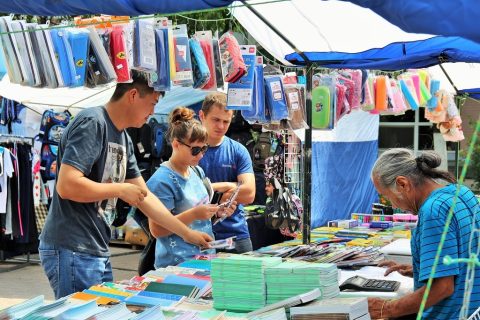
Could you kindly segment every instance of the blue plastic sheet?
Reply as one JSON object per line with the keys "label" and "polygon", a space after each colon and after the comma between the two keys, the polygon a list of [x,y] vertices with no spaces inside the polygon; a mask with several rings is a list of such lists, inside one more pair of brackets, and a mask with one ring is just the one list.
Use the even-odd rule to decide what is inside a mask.
{"label": "blue plastic sheet", "polygon": [[452,36],[459,36],[480,42],[480,34],[478,31],[478,19],[480,16],[480,7],[477,0],[447,0],[449,1],[430,0],[346,0],[350,2],[371,10],[398,27],[407,32]]}
{"label": "blue plastic sheet", "polygon": [[[405,42],[396,42],[388,45],[382,48],[376,48],[357,53],[331,52],[305,52],[305,54],[310,61],[328,68],[376,69],[383,70],[400,70],[410,68],[424,68],[439,64],[441,62],[459,62],[476,63],[480,62],[480,44],[460,37],[443,37],[439,36],[424,40]],[[299,65],[305,65],[304,59],[297,53],[285,55],[285,59],[294,64]]]}
{"label": "blue plastic sheet", "polygon": [[10,0],[8,1],[0,1],[0,12],[46,16],[76,15],[95,14],[124,15],[133,16],[149,14],[163,14],[187,11],[200,10],[227,6],[233,2],[233,0],[161,0],[157,1],[145,0],[110,0],[106,1],[90,0]]}
{"label": "blue plastic sheet", "polygon": [[378,154],[378,140],[373,141],[353,142],[314,142],[312,146],[312,162],[311,223],[312,228],[326,225],[330,220],[350,218],[351,213],[362,213],[371,212],[372,203],[377,202],[378,197],[370,178],[371,170]]}

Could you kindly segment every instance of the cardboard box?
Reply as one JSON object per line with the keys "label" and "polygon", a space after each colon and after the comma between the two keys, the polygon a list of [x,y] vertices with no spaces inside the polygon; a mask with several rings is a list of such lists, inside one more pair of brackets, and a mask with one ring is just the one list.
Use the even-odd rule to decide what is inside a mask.
{"label": "cardboard box", "polygon": [[140,228],[128,228],[125,234],[125,241],[131,244],[137,245],[141,245],[145,246],[146,245],[148,241],[148,237],[144,231]]}

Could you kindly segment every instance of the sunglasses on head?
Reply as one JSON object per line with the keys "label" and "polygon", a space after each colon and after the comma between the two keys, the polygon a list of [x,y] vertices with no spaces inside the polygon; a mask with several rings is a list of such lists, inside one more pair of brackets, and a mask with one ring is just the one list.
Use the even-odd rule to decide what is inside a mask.
{"label": "sunglasses on head", "polygon": [[197,146],[195,146],[193,147],[187,144],[180,140],[177,140],[179,143],[190,148],[191,150],[191,154],[192,156],[196,156],[201,153],[205,154],[204,153],[208,150],[209,145],[207,144],[201,147]]}

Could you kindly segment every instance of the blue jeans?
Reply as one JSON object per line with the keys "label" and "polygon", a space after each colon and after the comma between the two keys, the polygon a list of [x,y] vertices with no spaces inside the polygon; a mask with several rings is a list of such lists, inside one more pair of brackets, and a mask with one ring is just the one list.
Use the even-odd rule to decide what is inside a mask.
{"label": "blue jeans", "polygon": [[44,243],[41,241],[39,247],[39,254],[42,266],[57,299],[73,293],[78,292],[100,283],[113,281],[112,269],[109,257],[102,257],[90,255],[85,253],[68,250]]}

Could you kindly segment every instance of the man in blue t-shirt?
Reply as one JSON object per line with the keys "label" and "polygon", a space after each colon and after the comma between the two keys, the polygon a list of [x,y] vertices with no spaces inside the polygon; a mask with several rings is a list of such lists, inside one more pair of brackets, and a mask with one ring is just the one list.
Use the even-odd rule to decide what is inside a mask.
{"label": "man in blue t-shirt", "polygon": [[[455,179],[449,172],[438,169],[441,163],[441,157],[433,151],[424,151],[418,157],[409,149],[396,148],[384,152],[375,163],[372,172],[372,179],[377,191],[390,200],[393,206],[418,214],[418,224],[412,232],[411,246],[412,252],[412,265],[397,264],[393,262],[384,262],[383,265],[389,267],[385,274],[397,271],[402,275],[414,277],[414,291],[396,300],[386,300],[375,298],[369,298],[369,310],[371,319],[396,318],[419,313],[422,300],[430,277],[432,277],[431,287],[421,318],[438,320],[465,319],[475,311],[480,304],[480,275],[473,270],[479,268],[474,265],[470,265],[465,262],[478,252],[479,236],[478,229],[480,225],[479,202],[471,190],[464,186],[457,185]],[[443,244],[436,265],[436,257],[441,243]],[[454,262],[448,263],[443,259],[449,256]],[[444,228],[449,220],[448,229]],[[451,214],[451,222],[447,217]]]}
{"label": "man in blue t-shirt", "polygon": [[236,200],[238,204],[237,209],[231,216],[213,226],[214,235],[217,240],[235,236],[235,247],[234,252],[240,253],[252,251],[252,245],[244,213],[243,205],[253,202],[255,195],[255,181],[251,157],[245,146],[225,136],[233,116],[233,110],[226,110],[226,97],[224,93],[217,92],[208,95],[204,100],[200,114],[200,118],[208,133],[208,140],[209,148],[199,163],[212,183],[214,191],[224,192],[221,202],[226,201],[234,191],[238,182],[242,183]]}

